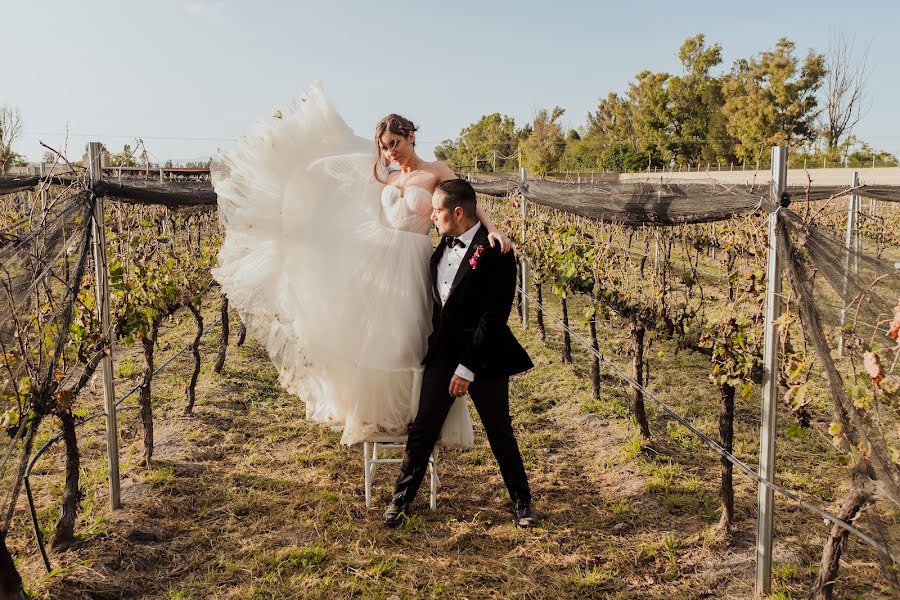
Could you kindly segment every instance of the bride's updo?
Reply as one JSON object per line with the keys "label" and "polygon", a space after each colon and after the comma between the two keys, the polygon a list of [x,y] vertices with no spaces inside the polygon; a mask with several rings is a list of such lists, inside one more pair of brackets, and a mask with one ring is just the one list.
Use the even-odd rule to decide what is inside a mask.
{"label": "bride's updo", "polygon": [[384,184],[379,172],[379,164],[386,168],[381,147],[381,137],[387,132],[406,138],[418,129],[413,122],[397,114],[392,113],[380,120],[376,126],[375,133],[375,161],[373,167],[373,172],[376,179]]}

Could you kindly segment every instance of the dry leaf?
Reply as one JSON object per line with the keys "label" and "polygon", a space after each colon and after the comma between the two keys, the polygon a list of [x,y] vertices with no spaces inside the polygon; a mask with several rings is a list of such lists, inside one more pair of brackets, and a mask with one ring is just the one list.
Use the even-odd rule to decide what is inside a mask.
{"label": "dry leaf", "polygon": [[900,343],[900,301],[898,301],[898,305],[894,307],[894,315],[889,327],[888,335]]}
{"label": "dry leaf", "polygon": [[878,384],[885,379],[885,374],[882,368],[878,355],[872,352],[865,352],[863,355],[863,367],[870,376],[875,384]]}

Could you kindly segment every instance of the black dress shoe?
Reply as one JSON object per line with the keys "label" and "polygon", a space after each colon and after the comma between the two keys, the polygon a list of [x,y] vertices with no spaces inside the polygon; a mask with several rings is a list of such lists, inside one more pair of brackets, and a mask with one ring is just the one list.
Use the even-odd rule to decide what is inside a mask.
{"label": "black dress shoe", "polygon": [[514,501],[514,511],[516,524],[520,527],[526,528],[536,526],[539,521],[530,501]]}
{"label": "black dress shoe", "polygon": [[409,503],[402,499],[393,499],[387,507],[383,515],[383,524],[389,527],[395,527],[402,523],[405,517],[408,517],[409,513]]}

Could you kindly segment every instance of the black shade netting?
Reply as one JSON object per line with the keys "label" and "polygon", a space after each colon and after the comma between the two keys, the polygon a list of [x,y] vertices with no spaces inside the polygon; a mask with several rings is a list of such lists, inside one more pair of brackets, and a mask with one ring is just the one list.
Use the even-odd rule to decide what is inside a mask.
{"label": "black shade netting", "polygon": [[[760,186],[721,183],[710,179],[655,181],[648,179],[621,181],[611,181],[609,177],[597,177],[596,181],[562,182],[542,180],[529,180],[524,182],[509,174],[478,174],[472,184],[478,193],[497,196],[519,193],[529,201],[601,221],[634,225],[652,224],[667,225],[714,222],[759,209],[769,195],[768,183]],[[787,190],[792,199],[816,201],[832,199],[850,193],[851,187],[807,187],[797,186]],[[882,186],[860,186],[851,190],[859,195],[885,201],[900,201],[900,187]]]}
{"label": "black shade netting", "polygon": [[[217,197],[210,182],[195,179],[179,180],[168,179],[163,181],[128,178],[120,181],[104,179],[96,183],[93,190],[96,195],[110,197],[127,203],[147,205],[160,205],[175,209],[190,207],[216,207]],[[25,177],[20,178],[0,177],[0,194],[10,194],[18,191],[34,189],[43,183],[83,187],[82,179],[65,176],[56,176],[51,178]]]}
{"label": "black shade netting", "polygon": [[[499,197],[518,192],[529,201],[602,221],[636,225],[648,224],[667,225],[713,222],[755,210],[768,194],[768,185],[727,184],[710,179],[668,180],[653,178],[617,181],[615,175],[585,174],[583,181],[529,180],[523,184],[517,176],[505,173],[479,174],[472,178],[476,192]],[[131,178],[119,181],[103,180],[94,187],[95,193],[129,203],[163,205],[173,209],[216,206],[217,197],[210,181],[188,180],[144,181]],[[900,202],[900,186],[861,185],[855,188],[847,186],[790,186],[787,191],[794,201],[819,201],[844,196],[852,191],[861,196],[887,202]],[[0,194],[35,188],[41,181],[38,177],[6,178],[0,178]],[[56,176],[53,183],[70,184],[76,181]]]}
{"label": "black shade netting", "polygon": [[838,436],[849,451],[870,461],[875,473],[875,484],[880,494],[900,506],[900,397],[898,393],[897,362],[900,346],[895,336],[900,316],[900,247],[888,248],[878,259],[867,251],[867,241],[846,243],[826,230],[809,224],[791,210],[782,210],[780,240],[786,272],[795,295],[806,339],[812,345],[826,379],[833,406],[833,421],[839,425]]}
{"label": "black shade netting", "polygon": [[[19,206],[21,216],[6,224],[6,235],[0,242],[0,381],[0,435],[4,441],[0,458],[0,492],[3,496],[3,532],[7,531],[20,487],[24,464],[31,450],[34,436],[42,418],[52,410],[55,396],[61,385],[61,366],[64,362],[75,306],[88,266],[91,218],[93,198],[89,192],[68,189],[53,197],[45,197],[46,207],[40,207],[40,196],[28,195],[36,206]],[[4,195],[0,202],[22,202]]]}

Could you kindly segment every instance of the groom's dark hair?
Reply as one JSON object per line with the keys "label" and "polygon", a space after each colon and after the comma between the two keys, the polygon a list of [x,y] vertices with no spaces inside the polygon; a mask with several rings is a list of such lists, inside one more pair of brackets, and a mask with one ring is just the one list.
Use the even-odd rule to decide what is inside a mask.
{"label": "groom's dark hair", "polygon": [[467,180],[457,178],[445,181],[437,185],[436,189],[442,191],[444,195],[443,203],[444,207],[452,211],[458,206],[462,208],[465,215],[471,218],[475,218],[477,203],[475,190]]}

